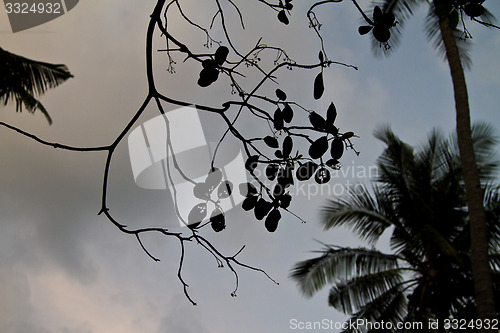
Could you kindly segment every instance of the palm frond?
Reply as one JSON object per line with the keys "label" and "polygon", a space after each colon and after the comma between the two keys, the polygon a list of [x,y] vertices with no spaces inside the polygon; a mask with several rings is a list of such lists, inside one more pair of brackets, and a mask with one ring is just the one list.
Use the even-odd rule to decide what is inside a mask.
{"label": "palm frond", "polygon": [[32,60],[9,52],[0,48],[0,78],[0,100],[5,106],[12,98],[16,103],[16,110],[21,112],[23,104],[30,113],[39,110],[45,115],[50,124],[51,120],[48,115],[47,111],[36,97],[41,95],[51,88],[56,87],[68,79],[73,77],[65,65],[59,64],[54,64]]}
{"label": "palm frond", "polygon": [[323,254],[318,257],[299,262],[293,268],[291,272],[290,277],[296,281],[304,296],[310,297],[316,292],[323,288],[327,284],[332,284],[341,279],[346,279],[358,276],[365,275],[398,267],[398,256],[383,253],[379,251],[362,248],[339,248],[329,247],[319,252]]}
{"label": "palm frond", "polygon": [[[328,284],[332,284],[328,303],[344,313],[354,314],[352,318],[376,318],[382,320],[415,321],[430,318],[464,318],[475,311],[470,251],[470,233],[462,171],[456,137],[446,139],[437,129],[432,132],[425,143],[414,149],[402,141],[386,126],[376,131],[376,136],[386,144],[386,148],[378,160],[380,168],[379,177],[370,191],[363,185],[361,191],[350,191],[344,196],[331,201],[322,210],[322,223],[325,229],[341,226],[352,229],[358,236],[372,243],[379,239],[384,231],[391,226],[391,255],[378,253],[374,250],[345,248],[330,246],[320,252],[320,257],[297,263],[291,275],[298,283],[304,294],[310,295]],[[489,232],[490,262],[494,276],[496,297],[500,298],[500,198],[500,187],[494,178],[498,164],[494,158],[497,141],[490,126],[485,124],[473,124],[472,137],[481,174]]]}
{"label": "palm frond", "polygon": [[15,97],[16,101],[16,109],[21,110],[21,104],[23,104],[29,112],[34,113],[37,109],[40,110],[45,117],[49,124],[52,124],[52,120],[50,116],[45,108],[38,99],[37,99],[31,94],[25,90],[19,89],[17,92],[17,96]]}
{"label": "palm frond", "polygon": [[492,186],[494,185],[486,185],[484,192],[484,201],[483,199],[486,214],[487,216],[488,229],[490,237],[489,242],[490,250],[491,254],[500,252],[500,185]]}
{"label": "palm frond", "polygon": [[340,226],[351,228],[361,238],[371,243],[375,243],[387,228],[393,225],[398,225],[397,221],[391,219],[390,205],[384,202],[384,197],[376,187],[373,188],[374,194],[373,198],[365,185],[356,186],[356,191],[349,189],[346,195],[342,198],[330,201],[322,208],[321,215],[321,222],[325,230]]}
{"label": "palm frond", "polygon": [[374,2],[374,4],[380,6],[384,12],[392,12],[397,16],[399,21],[405,21],[413,15],[415,10],[424,2],[421,0],[379,0]]}
{"label": "palm frond", "polygon": [[[446,52],[443,41],[441,35],[439,23],[439,18],[436,14],[432,5],[431,5],[425,21],[424,30],[429,41],[433,44],[436,49],[442,56],[443,60],[447,61],[446,56]],[[470,38],[466,38],[466,34],[462,31],[458,29],[454,29],[453,31],[458,49],[462,65],[466,69],[470,69],[472,64],[472,60],[470,54],[472,44]]]}
{"label": "palm frond", "polygon": [[349,314],[356,312],[366,304],[375,300],[388,291],[394,288],[398,288],[404,282],[401,269],[392,269],[390,270],[380,271],[375,273],[356,277],[351,279],[339,282],[330,289],[328,301],[329,305],[340,311]]}
{"label": "palm frond", "polygon": [[377,183],[384,185],[388,191],[393,192],[389,195],[393,195],[396,197],[408,195],[407,191],[409,187],[409,171],[408,166],[412,165],[414,159],[413,148],[407,144],[403,142],[394,134],[389,126],[385,125],[377,128],[374,132],[375,137],[386,144],[386,148],[381,156],[378,158],[377,162],[379,170],[379,177],[376,179]]}
{"label": "palm frond", "polygon": [[482,182],[496,179],[498,168],[500,164],[497,154],[497,150],[499,139],[494,133],[494,129],[490,124],[482,122],[477,122],[472,125],[472,139],[476,161]]}
{"label": "palm frond", "polygon": [[[374,323],[389,322],[395,325],[403,321],[406,315],[407,299],[404,293],[401,289],[396,287],[385,292],[374,300],[366,304],[348,320],[352,322],[366,321]],[[346,333],[350,332],[358,332],[359,330],[348,330],[341,331]]]}
{"label": "palm frond", "polygon": [[491,253],[489,257],[490,263],[491,268],[492,266],[492,272],[497,275],[496,276],[500,277],[500,253],[496,252],[498,253]]}

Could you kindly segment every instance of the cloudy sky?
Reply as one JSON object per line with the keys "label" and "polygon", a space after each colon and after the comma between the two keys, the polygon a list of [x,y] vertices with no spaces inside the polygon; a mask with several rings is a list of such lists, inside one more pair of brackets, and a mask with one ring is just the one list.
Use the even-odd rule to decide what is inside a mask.
{"label": "cloudy sky", "polygon": [[[42,146],[0,126],[0,210],[0,332],[96,333],[101,332],[289,332],[292,318],[299,321],[344,320],[345,316],[327,306],[328,288],[309,299],[304,299],[288,276],[293,263],[311,257],[310,251],[320,247],[315,239],[331,244],[357,246],[361,244],[345,230],[321,231],[317,215],[329,194],[341,194],[347,181],[369,182],[358,171],[371,168],[384,147],[371,136],[377,125],[388,123],[407,143],[418,144],[434,126],[449,132],[454,128],[454,107],[448,67],[422,33],[425,10],[420,10],[406,26],[401,45],[390,58],[375,58],[371,51],[369,38],[358,36],[359,15],[349,1],[322,7],[318,13],[330,59],[356,65],[359,71],[334,65],[325,72],[325,98],[313,101],[311,88],[315,73],[284,73],[282,89],[309,108],[324,110],[333,99],[339,112],[337,124],[344,130],[352,130],[361,137],[355,141],[360,157],[348,151],[343,160],[345,176],[336,178],[320,192],[317,187],[310,187],[309,196],[299,195],[293,202],[293,208],[307,223],[286,214],[276,233],[270,234],[248,214],[236,209],[229,213],[228,229],[219,236],[207,229],[206,236],[228,255],[247,245],[239,259],[251,265],[264,269],[279,285],[256,272],[238,268],[240,286],[236,297],[229,296],[234,288],[234,278],[230,271],[218,268],[214,259],[195,244],[187,244],[184,274],[190,294],[199,305],[193,307],[184,296],[177,274],[180,251],[178,240],[157,235],[145,236],[144,243],[161,262],[153,262],[141,249],[134,237],[123,234],[102,216],[98,216],[105,156],[102,152],[74,153]],[[95,146],[110,144],[141,104],[147,93],[144,58],[145,31],[155,1],[133,0],[127,1],[108,0],[96,2],[82,1],[70,12],[53,21],[23,32],[12,34],[6,13],[0,10],[0,47],[29,58],[67,65],[75,77],[41,98],[55,122],[50,127],[41,114],[16,113],[14,105],[0,106],[0,120],[49,140],[75,146]],[[112,213],[123,223],[133,226],[171,226],[175,220],[171,195],[166,191],[141,189],[134,183],[126,140],[117,149],[111,166],[109,204]],[[500,66],[497,60],[500,49],[500,32],[471,25],[473,68],[467,72],[472,118],[488,122],[497,128],[500,123]],[[279,44],[289,50],[294,59],[315,62],[319,44],[305,19],[306,7],[297,5],[287,28],[278,22],[274,13],[261,4],[250,5],[246,2],[243,12],[247,29],[238,41],[243,48],[255,43],[261,36],[266,44]],[[164,55],[159,54],[155,69],[158,87],[171,97],[219,106],[231,90],[223,85],[202,89],[194,86],[199,69],[186,68],[178,58],[177,74],[167,74]],[[186,1],[186,11],[208,25],[214,11],[194,1]],[[170,24],[176,33],[187,39],[194,38],[175,18]],[[216,138],[220,129],[212,117],[203,121],[208,124]],[[489,10],[500,16],[500,3],[488,0]],[[156,115],[151,107],[138,122],[145,122]],[[367,8],[368,1],[360,1]]]}

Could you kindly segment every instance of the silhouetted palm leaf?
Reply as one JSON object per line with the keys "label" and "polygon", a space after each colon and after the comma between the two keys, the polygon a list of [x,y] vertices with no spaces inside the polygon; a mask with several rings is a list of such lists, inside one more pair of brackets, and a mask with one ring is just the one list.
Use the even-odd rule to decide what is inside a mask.
{"label": "silhouetted palm leaf", "polygon": [[301,262],[296,265],[292,271],[291,276],[296,279],[301,290],[306,297],[310,297],[317,291],[321,289],[327,284],[331,284],[340,279],[345,279],[353,275],[357,276],[362,275],[369,274],[383,270],[392,269],[397,267],[397,256],[384,254],[376,250],[370,250],[362,248],[339,248],[327,247],[323,252],[322,256]]}
{"label": "silhouetted palm leaf", "polygon": [[366,304],[371,302],[393,289],[397,290],[403,283],[402,269],[393,269],[391,270],[382,270],[375,273],[358,276],[348,280],[342,280],[334,285],[330,290],[328,301],[329,305],[345,313],[351,314]]}
{"label": "silhouetted palm leaf", "polygon": [[[382,127],[376,131],[376,136],[386,144],[386,148],[378,160],[379,176],[370,192],[365,186],[356,186],[357,191],[349,190],[344,197],[329,201],[322,211],[322,223],[325,229],[342,226],[352,229],[360,238],[375,244],[386,230],[391,232],[390,242],[392,253],[383,253],[375,249],[339,247],[328,245],[319,252],[321,256],[296,263],[290,274],[304,295],[309,297],[329,283],[334,286],[330,289],[329,304],[339,310],[352,315],[351,320],[362,319],[379,322],[383,320],[394,322],[426,321],[431,318],[474,318],[476,309],[474,298],[470,252],[470,229],[456,136],[446,139],[437,131],[432,131],[425,143],[414,148],[403,142],[387,127]],[[500,276],[500,186],[491,186],[491,180],[496,173],[498,164],[493,157],[496,141],[490,126],[478,123],[473,128],[472,136],[479,165],[484,166],[481,174],[485,190],[484,201],[488,217],[490,241],[490,261],[495,277]],[[495,282],[495,297],[500,302],[500,281]]]}
{"label": "silhouetted palm leaf", "polygon": [[0,68],[0,101],[5,105],[11,100],[15,101],[17,111],[21,111],[23,103],[28,112],[34,112],[38,109],[44,114],[48,122],[52,124],[52,120],[46,110],[37,98],[47,90],[58,86],[72,76],[65,65],[57,65],[28,59],[11,53],[0,48],[0,62],[2,65]]}

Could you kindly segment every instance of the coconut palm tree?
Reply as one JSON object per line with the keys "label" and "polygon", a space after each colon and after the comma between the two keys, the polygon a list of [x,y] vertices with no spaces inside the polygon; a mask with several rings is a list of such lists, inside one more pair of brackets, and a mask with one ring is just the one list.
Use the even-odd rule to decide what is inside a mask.
{"label": "coconut palm tree", "polygon": [[[305,296],[309,297],[328,284],[332,284],[328,300],[329,305],[344,313],[352,315],[352,320],[363,319],[373,322],[390,322],[394,324],[405,322],[427,322],[432,319],[440,319],[441,326],[445,318],[476,319],[476,305],[472,275],[472,255],[469,247],[470,223],[456,137],[447,140],[437,131],[433,131],[425,145],[415,149],[401,141],[388,127],[376,131],[376,136],[388,146],[378,160],[379,176],[372,189],[356,187],[343,198],[332,200],[323,208],[321,222],[325,229],[348,227],[362,239],[372,246],[386,233],[390,233],[391,253],[385,253],[377,249],[364,247],[352,248],[324,244],[317,257],[297,263],[292,270],[291,275]],[[498,165],[491,160],[496,142],[488,125],[480,124],[473,127],[472,135],[478,168],[485,192],[484,201],[488,219],[490,263],[495,279],[493,298],[500,302],[500,187],[491,186]]]}
{"label": "coconut palm tree", "polygon": [[[469,214],[471,231],[470,237],[471,241],[470,245],[475,259],[473,263],[473,273],[476,298],[479,318],[492,318],[496,311],[492,293],[492,281],[488,263],[487,232],[485,211],[482,202],[483,193],[481,191],[479,176],[475,161],[471,136],[470,114],[467,89],[463,67],[469,64],[470,60],[467,56],[465,39],[470,36],[465,26],[466,19],[471,19],[486,26],[499,28],[492,23],[494,19],[493,15],[483,6],[486,0],[382,0],[374,1],[374,9],[373,20],[367,17],[361,10],[356,0],[352,0],[356,6],[361,11],[366,22],[371,25],[360,27],[359,32],[364,35],[371,31],[375,45],[383,45],[382,51],[390,51],[397,44],[399,29],[404,21],[410,17],[418,5],[425,4],[429,6],[429,13],[427,17],[426,31],[428,36],[444,54],[449,65],[454,92],[456,115],[456,125]],[[395,27],[396,33],[391,37],[391,30]],[[457,29],[461,24],[463,31]]]}
{"label": "coconut palm tree", "polygon": [[53,64],[31,60],[4,50],[0,47],[0,102],[6,105],[11,100],[15,101],[16,105],[16,111],[22,111],[22,106],[32,113],[39,109],[51,125],[52,121],[46,109],[37,98],[40,94],[41,95],[48,89],[58,86],[72,76],[65,65],[57,64]]}

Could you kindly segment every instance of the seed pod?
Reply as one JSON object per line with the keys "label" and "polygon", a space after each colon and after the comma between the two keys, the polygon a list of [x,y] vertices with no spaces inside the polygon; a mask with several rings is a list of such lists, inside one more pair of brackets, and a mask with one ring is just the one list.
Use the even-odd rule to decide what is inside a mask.
{"label": "seed pod", "polygon": [[319,184],[323,184],[327,183],[330,179],[331,178],[329,170],[323,167],[322,167],[316,172],[315,177],[315,181]]}

